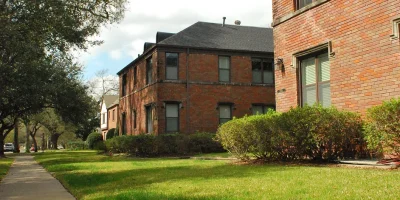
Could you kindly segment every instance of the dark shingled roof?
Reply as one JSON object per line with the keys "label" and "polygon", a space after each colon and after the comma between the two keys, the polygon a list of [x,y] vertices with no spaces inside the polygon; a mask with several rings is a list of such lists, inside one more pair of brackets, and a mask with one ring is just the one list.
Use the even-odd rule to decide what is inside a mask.
{"label": "dark shingled roof", "polygon": [[235,50],[237,50],[267,52],[273,52],[273,33],[272,28],[265,28],[231,25],[225,25],[223,28],[221,24],[202,22],[197,22],[191,26],[172,36],[158,43],[158,44],[167,45],[190,47]]}

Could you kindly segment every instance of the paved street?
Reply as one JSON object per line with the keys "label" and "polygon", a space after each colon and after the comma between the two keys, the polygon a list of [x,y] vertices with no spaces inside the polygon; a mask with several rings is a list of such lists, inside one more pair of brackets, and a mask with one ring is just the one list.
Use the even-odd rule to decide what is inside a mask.
{"label": "paved street", "polygon": [[0,183],[0,200],[30,200],[34,199],[47,200],[74,200],[75,198],[62,186],[60,182],[53,177],[41,166],[34,161],[33,156],[16,156],[15,161],[7,175]]}

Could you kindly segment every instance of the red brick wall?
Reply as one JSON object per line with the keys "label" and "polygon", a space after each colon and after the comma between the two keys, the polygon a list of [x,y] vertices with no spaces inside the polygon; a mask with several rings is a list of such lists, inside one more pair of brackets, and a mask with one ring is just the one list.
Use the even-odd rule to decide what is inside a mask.
{"label": "red brick wall", "polygon": [[[246,114],[251,114],[251,103],[275,104],[275,95],[273,86],[251,86],[252,77],[251,70],[251,56],[231,54],[231,82],[238,85],[224,85],[218,83],[218,54],[212,53],[200,53],[198,52],[190,53],[189,60],[189,81],[190,83],[188,91],[186,85],[186,68],[187,58],[186,51],[182,50],[168,51],[166,52],[179,52],[179,81],[165,81],[165,51],[158,51],[153,54],[153,70],[154,76],[158,82],[142,90],[132,90],[133,74],[133,68],[129,68],[128,77],[130,95],[125,97],[121,98],[120,103],[121,112],[127,112],[127,130],[128,134],[137,134],[145,132],[145,105],[151,103],[155,103],[154,110],[154,125],[153,129],[155,134],[165,133],[165,114],[164,101],[175,101],[182,102],[182,107],[179,112],[180,116],[180,132],[187,133],[192,133],[196,131],[201,131],[216,132],[219,122],[219,111],[216,109],[219,102],[232,102],[235,106],[232,115],[238,117],[244,116]],[[145,61],[138,63],[138,80],[145,80]],[[133,125],[132,112],[128,111],[135,108],[137,112],[137,130],[132,130]],[[136,88],[143,88],[146,82],[142,81]]]}
{"label": "red brick wall", "polygon": [[[297,70],[291,67],[293,54],[300,51],[331,41],[335,56],[330,58],[331,76],[331,94],[332,104],[341,109],[363,112],[368,108],[391,98],[400,96],[400,45],[399,40],[391,40],[392,28],[392,20],[400,17],[400,0],[372,0],[368,1],[360,0],[331,0],[302,13],[280,24],[274,26],[275,57],[283,58],[286,72],[276,71],[276,91],[286,89],[286,92],[276,93],[277,111],[286,111],[292,106],[298,106],[298,83],[296,74]],[[293,0],[274,0],[274,21],[293,12]]]}

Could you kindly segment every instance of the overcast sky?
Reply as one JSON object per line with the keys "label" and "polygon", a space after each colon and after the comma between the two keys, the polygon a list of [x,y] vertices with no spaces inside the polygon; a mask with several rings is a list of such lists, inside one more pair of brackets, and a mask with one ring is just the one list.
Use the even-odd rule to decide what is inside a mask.
{"label": "overcast sky", "polygon": [[155,42],[156,31],[176,33],[193,24],[199,21],[218,23],[222,23],[222,16],[227,16],[226,24],[233,24],[235,20],[240,20],[243,26],[249,26],[270,27],[272,20],[272,5],[271,0],[249,0],[245,1],[227,0],[201,0],[197,1],[181,0],[155,0],[151,1],[135,0],[130,0],[124,18],[119,24],[115,24],[104,27],[98,37],[105,42],[102,45],[90,48],[87,52],[82,52],[78,54],[78,58],[84,67],[84,78],[87,80],[92,79],[97,71],[107,68],[110,75],[114,75],[134,59],[143,52],[143,46],[144,42]]}

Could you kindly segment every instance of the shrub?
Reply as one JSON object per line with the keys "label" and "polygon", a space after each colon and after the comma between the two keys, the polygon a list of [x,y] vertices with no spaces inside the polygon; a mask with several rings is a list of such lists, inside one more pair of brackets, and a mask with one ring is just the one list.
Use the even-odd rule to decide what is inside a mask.
{"label": "shrub", "polygon": [[360,116],[354,113],[339,111],[335,108],[324,108],[320,106],[306,106],[293,108],[287,112],[281,114],[271,111],[264,115],[248,116],[238,119],[231,120],[220,127],[217,133],[217,137],[224,147],[226,149],[240,159],[249,159],[249,156],[253,156],[259,159],[268,160],[292,160],[309,158],[319,160],[323,159],[328,160],[333,160],[339,157],[354,157],[362,152],[363,148],[362,137],[362,121]]}
{"label": "shrub", "polygon": [[96,143],[98,142],[102,142],[103,140],[103,138],[101,134],[96,132],[94,132],[90,134],[89,135],[87,138],[86,142],[88,145],[89,149],[94,149]]}
{"label": "shrub", "polygon": [[188,135],[188,151],[191,153],[210,153],[225,152],[225,151],[221,144],[215,139],[216,135],[217,134],[202,132],[196,132],[198,133]]}
{"label": "shrub", "polygon": [[139,134],[141,135],[134,136],[136,145],[136,156],[139,157],[153,157],[158,155],[158,141],[156,136],[155,135],[143,134]]}
{"label": "shrub", "polygon": [[72,150],[83,150],[88,149],[88,146],[86,142],[82,141],[69,141],[67,144],[67,149]]}
{"label": "shrub", "polygon": [[188,152],[188,137],[185,135],[176,133],[174,134],[164,134],[157,136],[158,140],[158,155],[186,155]]}
{"label": "shrub", "polygon": [[117,133],[115,128],[113,128],[109,130],[106,135],[106,140],[110,139],[118,135],[117,134]]}
{"label": "shrub", "polygon": [[368,148],[377,151],[381,153],[390,154],[400,154],[400,98],[396,99],[392,99],[389,101],[385,102],[381,105],[370,108],[367,112],[367,122],[365,126],[365,138],[368,143]]}

